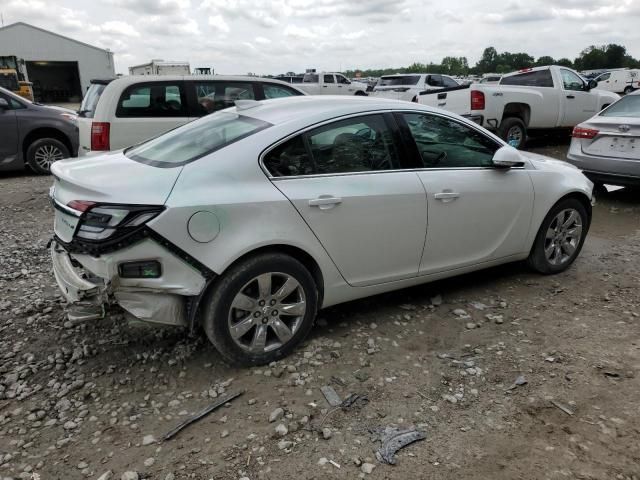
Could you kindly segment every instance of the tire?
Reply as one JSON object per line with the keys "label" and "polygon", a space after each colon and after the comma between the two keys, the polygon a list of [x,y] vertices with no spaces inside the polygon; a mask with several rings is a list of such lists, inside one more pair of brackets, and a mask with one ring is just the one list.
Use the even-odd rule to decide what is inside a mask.
{"label": "tire", "polygon": [[624,94],[626,95],[633,92],[634,90],[634,88],[630,86],[627,86],[624,90]]}
{"label": "tire", "polygon": [[26,158],[28,166],[37,174],[44,175],[49,174],[51,165],[53,162],[70,157],[69,149],[59,140],[52,138],[40,138],[31,143],[27,149]]}
{"label": "tire", "polygon": [[[574,198],[567,198],[560,201],[553,206],[542,223],[527,261],[530,267],[541,274],[555,274],[566,270],[580,253],[589,228],[590,218],[584,205],[578,200]],[[578,217],[580,227],[579,236],[575,235],[576,227],[575,219],[563,229],[558,220],[568,221],[575,213]],[[557,235],[547,238],[548,234]],[[559,246],[553,249],[554,244]]]}
{"label": "tire", "polygon": [[497,133],[502,139],[515,148],[519,149],[523,147],[526,141],[527,135],[527,130],[525,124],[520,118],[514,117],[507,117],[502,121]]}
{"label": "tire", "polygon": [[[268,253],[249,258],[233,267],[215,282],[205,298],[203,316],[203,327],[209,339],[225,360],[232,365],[247,366],[263,365],[279,359],[287,355],[305,338],[312,328],[317,313],[318,293],[317,286],[310,272],[298,261],[290,256],[278,253]],[[277,299],[285,284],[295,288]],[[283,314],[280,308],[297,304],[297,308],[288,307],[289,313]],[[269,288],[267,293],[267,278],[269,278]],[[261,294],[261,282],[264,289]],[[259,341],[264,337],[264,343]]]}
{"label": "tire", "polygon": [[367,96],[367,93],[366,93],[362,91],[356,91],[354,95],[357,96]]}

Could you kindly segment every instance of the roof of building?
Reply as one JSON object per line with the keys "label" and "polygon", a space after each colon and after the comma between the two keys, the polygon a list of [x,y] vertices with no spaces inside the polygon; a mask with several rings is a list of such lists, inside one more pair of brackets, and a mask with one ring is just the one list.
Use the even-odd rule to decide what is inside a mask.
{"label": "roof of building", "polygon": [[81,45],[87,47],[101,51],[110,54],[114,54],[109,50],[94,46],[77,40],[36,26],[23,22],[16,22],[6,26],[0,27],[0,33],[6,30],[19,26],[27,27],[33,29],[64,39],[68,41],[76,43]]}

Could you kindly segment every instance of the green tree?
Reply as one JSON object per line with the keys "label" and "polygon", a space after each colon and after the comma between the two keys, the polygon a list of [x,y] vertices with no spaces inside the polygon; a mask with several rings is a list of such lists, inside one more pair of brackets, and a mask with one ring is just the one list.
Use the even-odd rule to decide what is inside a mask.
{"label": "green tree", "polygon": [[476,67],[479,73],[492,73],[496,71],[498,64],[498,53],[494,47],[487,47],[483,52],[482,56]]}
{"label": "green tree", "polygon": [[557,66],[558,65],[571,68],[573,67],[573,64],[570,59],[566,58],[562,58],[556,61]]}
{"label": "green tree", "polygon": [[549,56],[541,56],[535,61],[536,66],[544,66],[553,65],[557,64],[556,60],[553,57]]}

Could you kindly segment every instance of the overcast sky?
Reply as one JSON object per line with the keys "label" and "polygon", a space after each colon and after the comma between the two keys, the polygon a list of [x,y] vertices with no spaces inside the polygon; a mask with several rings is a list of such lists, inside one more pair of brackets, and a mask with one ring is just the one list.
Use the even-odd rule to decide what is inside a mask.
{"label": "overcast sky", "polygon": [[526,52],[534,56],[548,55],[574,59],[583,48],[592,44],[621,43],[636,58],[640,57],[640,0],[528,0],[461,0],[450,2],[431,0],[63,0],[0,0],[0,8],[5,24],[22,21],[113,51],[117,72],[126,73],[128,66],[146,62],[152,58],[168,60],[188,60],[193,68],[201,66],[213,67],[217,73],[231,74],[300,72],[308,68],[327,70],[404,66],[414,62],[439,62],[444,55],[465,56],[474,65],[486,46],[495,46],[498,51]]}

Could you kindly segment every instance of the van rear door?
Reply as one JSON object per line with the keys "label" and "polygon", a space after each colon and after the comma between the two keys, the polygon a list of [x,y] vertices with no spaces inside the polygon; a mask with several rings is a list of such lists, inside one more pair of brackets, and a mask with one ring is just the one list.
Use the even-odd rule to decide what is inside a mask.
{"label": "van rear door", "polygon": [[90,85],[84,97],[78,113],[79,143],[78,156],[83,156],[91,151],[91,127],[97,106],[100,98],[105,88],[113,80],[108,79],[104,80],[91,80]]}

